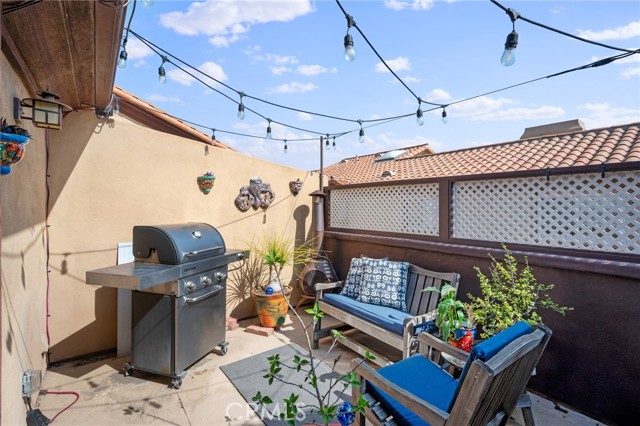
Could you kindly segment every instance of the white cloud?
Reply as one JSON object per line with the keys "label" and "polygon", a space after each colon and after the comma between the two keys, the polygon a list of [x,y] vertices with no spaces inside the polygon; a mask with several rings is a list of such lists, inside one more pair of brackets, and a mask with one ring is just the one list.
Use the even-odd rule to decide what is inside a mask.
{"label": "white cloud", "polygon": [[[395,72],[404,71],[408,71],[412,68],[409,59],[406,57],[397,57],[399,58],[391,59],[386,61],[387,65]],[[375,65],[375,71],[383,73],[385,72],[389,72],[382,62]]]}
{"label": "white cloud", "polygon": [[229,0],[208,0],[203,2],[194,2],[190,4],[186,12],[178,11],[169,12],[160,16],[161,25],[183,35],[196,35],[203,34],[211,37],[210,41],[213,45],[223,47],[239,39],[241,34],[247,33],[252,25],[271,22],[287,22],[311,12],[315,9],[310,0],[298,0],[276,1],[252,0],[237,1]]}
{"label": "white cloud", "polygon": [[394,10],[404,10],[410,8],[416,10],[426,10],[431,8],[434,4],[434,0],[414,0],[410,1],[400,0],[385,0],[385,7]]}
{"label": "white cloud", "polygon": [[154,52],[137,38],[132,38],[128,40],[126,45],[127,57],[128,60],[134,60],[143,58],[151,55]]}
{"label": "white cloud", "polygon": [[543,106],[535,108],[509,108],[502,110],[483,113],[485,114],[475,114],[470,117],[472,121],[498,121],[521,120],[548,119],[560,117],[565,114],[565,110],[559,107],[551,106]]}
{"label": "white cloud", "polygon": [[422,79],[417,77],[407,76],[403,78],[403,81],[406,83],[417,83],[422,81]]}
{"label": "white cloud", "polygon": [[319,65],[301,65],[297,67],[296,72],[300,74],[308,76],[312,76],[321,74],[326,73],[334,73],[338,71],[335,67],[329,68]]}
{"label": "white cloud", "polygon": [[303,93],[312,91],[318,88],[315,84],[311,83],[292,82],[290,83],[284,84],[274,87],[267,89],[267,93],[272,94],[297,93]]}
{"label": "white cloud", "polygon": [[178,97],[168,97],[164,95],[160,94],[152,94],[147,97],[147,101],[154,102],[172,102],[176,103],[183,104],[183,101]]}
{"label": "white cloud", "polygon": [[584,120],[586,125],[590,128],[595,128],[640,121],[640,110],[635,109],[615,107],[608,103],[596,103],[598,104],[588,103],[578,107],[578,109],[587,111],[589,115]]}
{"label": "white cloud", "polygon": [[[197,68],[205,74],[220,81],[224,81],[228,79],[222,67],[214,62],[205,62]],[[195,79],[181,70],[177,69],[174,69],[167,71],[167,75],[171,80],[184,85],[189,86],[196,81]],[[198,78],[202,80],[211,87],[215,87],[219,85],[219,83],[196,72],[194,72]]]}
{"label": "white cloud", "polygon": [[624,79],[629,79],[635,77],[640,77],[640,67],[630,67],[621,72],[621,77]]}
{"label": "white cloud", "polygon": [[451,95],[449,93],[442,89],[437,88],[432,90],[425,96],[426,101],[433,102],[450,100],[451,99]]}
{"label": "white cloud", "polygon": [[628,24],[628,25],[600,31],[584,30],[578,30],[577,32],[580,37],[595,41],[612,40],[618,40],[627,39],[640,36],[640,21],[636,21]]}
{"label": "white cloud", "polygon": [[302,121],[310,121],[313,119],[312,115],[304,112],[298,112],[297,115],[298,119]]}
{"label": "white cloud", "polygon": [[287,72],[292,72],[292,69],[288,67],[284,66],[279,66],[277,67],[273,67],[270,69],[272,74],[275,75],[281,75]]}
{"label": "white cloud", "polygon": [[506,98],[493,98],[486,96],[481,97],[453,105],[447,108],[450,116],[462,117],[467,118],[474,119],[477,117],[494,112],[508,105],[514,104],[515,102]]}
{"label": "white cloud", "polygon": [[558,15],[562,13],[566,10],[566,8],[562,6],[555,6],[551,8],[550,7],[549,12],[553,15]]}

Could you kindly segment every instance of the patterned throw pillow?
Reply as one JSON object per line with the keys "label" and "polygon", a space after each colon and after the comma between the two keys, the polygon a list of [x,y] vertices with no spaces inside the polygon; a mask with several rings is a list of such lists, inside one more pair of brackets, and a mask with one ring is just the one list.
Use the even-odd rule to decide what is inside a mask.
{"label": "patterned throw pillow", "polygon": [[362,258],[353,258],[346,278],[340,294],[357,299],[358,298],[362,275],[365,258],[361,257]]}
{"label": "patterned throw pillow", "polygon": [[395,262],[386,260],[366,259],[365,261],[358,299],[360,302],[395,308],[406,312],[406,295],[407,279],[409,266],[408,262]]}

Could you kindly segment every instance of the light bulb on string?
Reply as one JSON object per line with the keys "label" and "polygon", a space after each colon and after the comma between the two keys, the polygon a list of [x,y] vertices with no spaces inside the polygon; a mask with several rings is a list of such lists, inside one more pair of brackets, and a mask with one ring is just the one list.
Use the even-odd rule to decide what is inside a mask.
{"label": "light bulb on string", "polygon": [[288,150],[287,144],[287,140],[285,138],[284,143],[284,153],[287,154]]}
{"label": "light bulb on string", "polygon": [[266,132],[266,139],[268,140],[272,140],[272,130],[270,125],[271,121],[270,119],[267,119],[268,123],[268,126]]}
{"label": "light bulb on string", "polygon": [[123,49],[120,53],[117,67],[120,69],[125,69],[126,67],[126,63],[128,56],[128,55],[125,47],[123,43]]}
{"label": "light bulb on string", "polygon": [[336,148],[335,135],[333,138],[333,145],[332,143],[333,147],[333,150],[336,150]]}
{"label": "light bulb on string", "polygon": [[325,146],[327,151],[330,150],[329,134],[327,134],[325,140]]}
{"label": "light bulb on string", "polygon": [[347,33],[344,38],[344,48],[345,46],[344,54],[345,60],[349,62],[353,61],[355,59],[356,55],[353,38],[349,33],[350,27],[355,26],[355,22],[351,16],[347,15],[346,17],[348,25]]}
{"label": "light bulb on string", "polygon": [[118,116],[120,112],[119,100],[119,96],[115,96],[114,101],[114,105],[112,110],[114,115]]}
{"label": "light bulb on string", "polygon": [[154,4],[154,0],[141,0],[142,3],[144,7],[151,8]]}
{"label": "light bulb on string", "polygon": [[446,109],[443,107],[442,115],[442,119],[441,119],[443,124],[446,124],[448,121]]}
{"label": "light bulb on string", "polygon": [[364,130],[362,127],[362,120],[358,120],[359,125],[360,123],[359,137],[359,141],[360,143],[364,143],[365,141],[365,135]]}
{"label": "light bulb on string", "polygon": [[158,69],[158,80],[160,84],[165,84],[167,80],[165,71],[164,66],[163,66],[166,61],[167,63],[167,57],[163,55],[161,56],[162,60],[162,64]]}
{"label": "light bulb on string", "polygon": [[518,44],[518,34],[515,29],[515,22],[519,17],[519,13],[513,9],[509,8],[506,12],[509,16],[512,22],[512,32],[509,33],[506,39],[505,46],[504,44],[505,49],[501,57],[501,61],[500,61],[503,66],[510,66],[514,64],[516,59],[515,54],[515,50]]}
{"label": "light bulb on string", "polygon": [[212,131],[212,137],[211,137],[213,142],[217,141],[216,140],[215,131],[215,129],[211,129]]}
{"label": "light bulb on string", "polygon": [[244,120],[245,116],[245,108],[243,104],[243,96],[246,95],[242,92],[238,92],[238,93],[240,97],[240,101],[238,105],[238,109],[237,118],[240,120]]}
{"label": "light bulb on string", "polygon": [[422,126],[424,123],[424,118],[422,110],[419,108],[416,113],[416,119],[418,126]]}

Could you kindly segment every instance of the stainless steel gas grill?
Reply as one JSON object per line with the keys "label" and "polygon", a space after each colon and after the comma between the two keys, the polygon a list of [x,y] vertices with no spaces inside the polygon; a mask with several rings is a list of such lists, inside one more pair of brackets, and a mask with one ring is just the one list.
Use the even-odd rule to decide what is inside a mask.
{"label": "stainless steel gas grill", "polygon": [[245,259],[249,253],[244,250],[227,250],[222,236],[213,226],[203,223],[182,224],[155,226],[134,226],[133,231],[133,251],[135,262],[86,272],[87,284],[132,289],[132,331],[131,360],[125,367],[125,374],[131,375],[136,369],[171,377],[173,388],[180,388],[187,368],[217,347],[222,355],[227,354],[226,329],[226,283],[229,263]]}

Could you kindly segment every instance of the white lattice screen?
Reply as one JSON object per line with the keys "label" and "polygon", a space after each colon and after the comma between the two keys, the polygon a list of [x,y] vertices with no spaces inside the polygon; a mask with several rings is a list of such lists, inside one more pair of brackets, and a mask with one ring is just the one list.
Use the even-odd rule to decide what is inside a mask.
{"label": "white lattice screen", "polygon": [[597,174],[551,176],[549,183],[544,177],[538,177],[459,182],[454,183],[452,198],[452,237],[457,238],[536,245],[538,246],[592,250],[631,254],[640,254],[640,171],[608,173],[603,179]]}
{"label": "white lattice screen", "polygon": [[355,188],[335,189],[331,191],[329,226],[339,228],[413,234],[432,236],[437,236],[439,224],[438,209],[439,202],[438,187],[437,183],[423,184],[399,185],[379,187]]}

